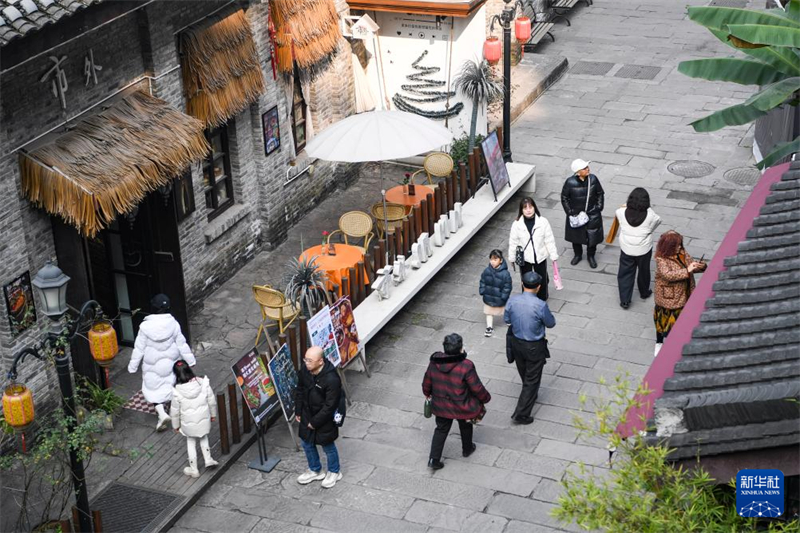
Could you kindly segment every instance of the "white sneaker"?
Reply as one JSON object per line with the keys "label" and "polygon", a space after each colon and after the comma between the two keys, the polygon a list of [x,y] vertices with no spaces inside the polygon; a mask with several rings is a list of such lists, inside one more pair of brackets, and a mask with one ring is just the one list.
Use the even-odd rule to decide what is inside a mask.
{"label": "white sneaker", "polygon": [[331,488],[335,486],[336,482],[342,479],[343,475],[341,472],[336,473],[328,472],[321,484],[323,488]]}
{"label": "white sneaker", "polygon": [[654,353],[654,357],[656,357],[659,353],[663,345],[662,343],[657,343],[655,344]]}
{"label": "white sneaker", "polygon": [[322,471],[316,472],[309,470],[297,477],[297,482],[302,485],[305,485],[317,480],[322,480],[326,478],[326,473]]}
{"label": "white sneaker", "polygon": [[183,470],[184,474],[190,477],[194,478],[198,478],[200,475],[199,471],[195,468],[189,467],[185,467]]}
{"label": "white sneaker", "polygon": [[167,427],[170,421],[171,420],[169,416],[165,417],[159,417],[159,419],[157,423],[156,428],[159,432],[163,431],[168,428]]}
{"label": "white sneaker", "polygon": [[208,468],[209,468],[218,466],[219,462],[213,459],[214,458],[211,458],[204,460],[204,463],[207,469]]}

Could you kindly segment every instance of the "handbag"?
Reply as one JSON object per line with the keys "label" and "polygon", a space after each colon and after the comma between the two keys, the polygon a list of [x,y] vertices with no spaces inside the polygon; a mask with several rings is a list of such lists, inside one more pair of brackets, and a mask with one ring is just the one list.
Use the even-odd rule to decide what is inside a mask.
{"label": "handbag", "polygon": [[431,398],[426,398],[424,405],[424,417],[427,418],[431,418],[432,414],[432,405]]}
{"label": "handbag", "polygon": [[481,404],[481,408],[479,414],[475,417],[473,418],[468,420],[468,422],[474,425],[476,425],[481,422],[487,412],[484,404]]}
{"label": "handbag", "polygon": [[[519,246],[516,247],[515,257],[514,262],[518,267],[523,267],[525,263],[524,255],[524,251],[529,244],[533,244],[532,241],[533,232],[535,232],[535,227],[530,235],[529,241],[524,248]],[[535,244],[534,246],[534,259],[536,262]]]}
{"label": "handbag", "polygon": [[607,244],[611,244],[615,240],[619,230],[620,226],[618,218],[615,216],[612,223],[605,241]]}
{"label": "handbag", "polygon": [[575,228],[581,227],[585,225],[589,222],[589,217],[587,213],[588,209],[589,202],[591,189],[591,175],[587,179],[587,190],[586,205],[585,210],[581,211],[577,216],[569,216],[569,221],[570,227]]}

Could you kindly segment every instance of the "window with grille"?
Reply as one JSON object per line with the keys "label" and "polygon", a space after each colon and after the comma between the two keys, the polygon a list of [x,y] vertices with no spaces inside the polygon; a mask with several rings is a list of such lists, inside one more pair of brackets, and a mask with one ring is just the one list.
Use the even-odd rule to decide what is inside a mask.
{"label": "window with grille", "polygon": [[212,149],[203,164],[203,183],[208,220],[211,220],[222,213],[234,203],[233,188],[228,140],[227,124],[214,130],[205,132]]}
{"label": "window with grille", "polygon": [[295,71],[294,80],[293,97],[291,119],[292,131],[295,149],[295,154],[299,154],[304,148],[306,144],[306,103],[303,97],[299,75]]}

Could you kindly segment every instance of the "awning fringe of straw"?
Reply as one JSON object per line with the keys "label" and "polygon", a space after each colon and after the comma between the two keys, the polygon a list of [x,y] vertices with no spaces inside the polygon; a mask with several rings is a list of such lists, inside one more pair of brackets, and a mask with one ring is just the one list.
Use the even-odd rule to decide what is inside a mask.
{"label": "awning fringe of straw", "polygon": [[51,214],[60,216],[86,237],[93,237],[119,215],[129,212],[149,193],[181,173],[192,163],[206,156],[210,148],[203,133],[204,124],[170,107],[166,102],[142,92],[136,92],[96,115],[80,122],[73,130],[28,154],[20,153],[22,191],[28,199]]}
{"label": "awning fringe of straw", "polygon": [[222,125],[230,118],[243,110],[265,91],[265,84],[251,28],[244,12],[239,10],[207,27],[186,30],[181,36],[183,53],[182,58],[183,85],[187,95],[187,113],[201,120],[211,128]]}
{"label": "awning fringe of straw", "polygon": [[328,64],[337,51],[339,42],[342,37],[335,5],[332,0],[270,0],[270,12],[276,28],[275,43],[278,69],[286,74],[293,71],[295,61],[300,69],[313,73],[318,72],[321,67]]}

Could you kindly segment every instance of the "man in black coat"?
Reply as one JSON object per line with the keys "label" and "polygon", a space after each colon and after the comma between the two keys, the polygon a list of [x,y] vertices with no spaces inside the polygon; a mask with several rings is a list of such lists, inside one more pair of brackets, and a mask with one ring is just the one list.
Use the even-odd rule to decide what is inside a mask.
{"label": "man in black coat", "polygon": [[[561,203],[567,217],[565,228],[565,239],[573,244],[574,256],[570,264],[575,265],[582,260],[582,246],[587,245],[587,259],[591,268],[597,268],[595,257],[597,245],[603,241],[604,237],[602,214],[604,203],[604,192],[599,180],[595,175],[590,173],[589,162],[577,158],[571,165],[572,175],[565,181],[561,195]],[[588,217],[588,222],[578,227],[571,227],[570,222],[570,217],[577,217],[581,212],[585,212]]]}
{"label": "man in black coat", "polygon": [[[297,482],[304,485],[320,479],[324,488],[332,488],[341,477],[338,451],[334,442],[338,437],[338,428],[334,421],[334,415],[339,405],[341,390],[341,381],[333,364],[324,357],[322,348],[315,346],[307,350],[303,359],[304,365],[299,374],[295,398],[295,406],[296,420],[299,424],[299,436],[308,461],[309,470],[297,478]],[[328,473],[323,472],[317,447],[321,445],[327,457]]]}

